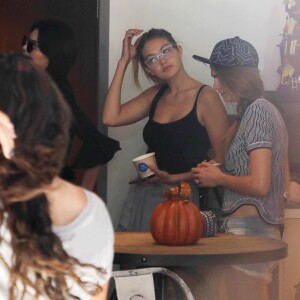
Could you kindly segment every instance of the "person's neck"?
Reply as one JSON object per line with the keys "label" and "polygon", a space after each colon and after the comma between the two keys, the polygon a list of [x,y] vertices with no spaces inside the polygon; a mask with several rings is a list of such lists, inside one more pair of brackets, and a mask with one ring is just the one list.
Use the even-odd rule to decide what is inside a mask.
{"label": "person's neck", "polygon": [[9,201],[13,202],[17,202],[28,201],[34,198],[38,195],[42,194],[46,194],[47,198],[51,198],[51,195],[61,187],[64,181],[58,177],[54,177],[54,178],[51,183],[47,184],[44,185],[38,188],[33,189],[22,194],[24,195],[20,196],[15,197],[17,198],[13,198]]}
{"label": "person's neck", "polygon": [[199,84],[199,81],[197,81],[188,74],[187,74],[185,70],[184,70],[178,74],[174,77],[170,79],[167,83],[169,87],[170,93],[174,94],[178,94],[183,91],[188,90]]}
{"label": "person's neck", "polygon": [[51,202],[51,199],[63,188],[65,181],[60,178],[61,177],[56,176],[49,185],[46,185],[41,188],[44,194],[45,193],[47,197],[49,202]]}

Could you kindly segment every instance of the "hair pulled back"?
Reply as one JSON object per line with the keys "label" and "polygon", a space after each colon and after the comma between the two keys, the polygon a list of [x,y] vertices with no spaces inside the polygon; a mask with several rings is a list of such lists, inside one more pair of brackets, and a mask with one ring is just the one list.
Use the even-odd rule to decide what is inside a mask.
{"label": "hair pulled back", "polygon": [[53,76],[66,76],[75,63],[77,55],[77,51],[76,44],[73,33],[70,27],[62,21],[55,19],[47,19],[39,21],[33,23],[31,27],[31,32],[36,29],[38,30],[38,38],[39,48],[42,53],[49,58],[49,63],[47,68],[47,72]]}
{"label": "hair pulled back", "polygon": [[144,62],[144,58],[142,53],[146,43],[151,40],[159,38],[162,38],[167,40],[172,44],[176,45],[177,44],[171,33],[170,33],[164,29],[159,29],[153,28],[148,31],[144,33],[139,37],[138,41],[138,45],[136,50],[136,54],[133,60],[133,71],[134,81],[137,87],[140,87],[138,76],[139,66],[140,65],[145,73],[146,77],[156,83],[161,83],[161,82],[158,78],[151,75],[147,72],[145,70],[146,66]]}

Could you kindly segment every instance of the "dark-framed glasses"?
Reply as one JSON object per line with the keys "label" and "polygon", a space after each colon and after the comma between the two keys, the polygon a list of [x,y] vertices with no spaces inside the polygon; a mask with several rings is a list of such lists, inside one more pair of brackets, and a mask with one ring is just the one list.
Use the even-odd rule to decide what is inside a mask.
{"label": "dark-framed glasses", "polygon": [[161,57],[168,58],[173,54],[174,54],[174,48],[178,47],[177,46],[176,44],[170,44],[163,46],[163,47],[159,53],[155,55],[151,55],[147,56],[144,62],[149,68],[156,66],[159,62]]}
{"label": "dark-framed glasses", "polygon": [[22,39],[22,48],[25,44],[26,46],[26,50],[29,54],[30,53],[36,48],[36,49],[39,48],[39,43],[37,41],[33,40],[30,39],[25,36]]}

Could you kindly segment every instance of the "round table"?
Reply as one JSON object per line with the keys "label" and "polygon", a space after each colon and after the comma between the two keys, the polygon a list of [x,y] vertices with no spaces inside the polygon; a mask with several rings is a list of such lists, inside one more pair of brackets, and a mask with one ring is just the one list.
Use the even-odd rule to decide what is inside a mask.
{"label": "round table", "polygon": [[204,264],[216,265],[217,264],[227,265],[234,264],[253,263],[279,260],[287,257],[287,245],[284,241],[255,236],[250,236],[227,234],[218,234],[213,237],[205,237],[200,239],[197,244],[188,246],[172,246],[160,245],[155,242],[149,232],[115,232],[115,252],[114,263],[122,265],[151,266],[192,266]]}

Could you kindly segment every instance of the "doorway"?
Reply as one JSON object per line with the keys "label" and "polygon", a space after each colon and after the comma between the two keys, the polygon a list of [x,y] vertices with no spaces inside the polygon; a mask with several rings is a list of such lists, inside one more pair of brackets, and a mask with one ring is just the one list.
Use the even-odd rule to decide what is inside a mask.
{"label": "doorway", "polygon": [[[98,73],[99,67],[99,24],[100,0],[86,0],[82,1],[66,0],[0,0],[0,52],[21,51],[21,41],[23,36],[29,33],[30,27],[33,22],[38,20],[51,18],[60,19],[69,25],[73,31],[76,40],[78,51],[78,55],[75,65],[71,71],[69,78],[74,91],[74,94],[79,105],[98,129],[99,127],[99,116],[101,115],[99,111],[99,95],[98,91],[99,81]],[[97,190],[106,199],[106,167],[102,166]],[[105,10],[109,10],[109,2],[104,1],[101,5]],[[107,130],[101,126],[101,132],[105,134]],[[107,85],[105,79],[107,75],[103,77],[105,88]],[[105,25],[103,33],[109,29]],[[74,146],[74,151],[78,150],[78,146]],[[104,14],[102,9],[102,15],[108,16],[107,12]],[[79,178],[82,173],[78,172]],[[105,51],[105,55],[109,55]]]}

